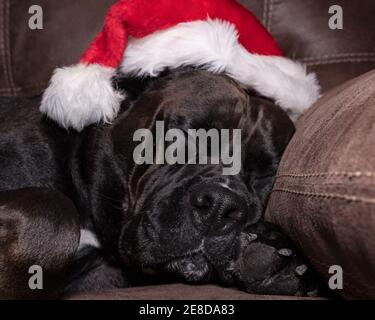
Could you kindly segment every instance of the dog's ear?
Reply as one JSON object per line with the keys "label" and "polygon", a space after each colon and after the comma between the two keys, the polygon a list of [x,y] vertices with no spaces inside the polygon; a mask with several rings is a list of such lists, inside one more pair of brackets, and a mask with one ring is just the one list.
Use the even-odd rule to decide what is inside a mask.
{"label": "dog's ear", "polygon": [[125,76],[118,74],[112,80],[112,84],[115,89],[125,95],[128,101],[134,101],[140,96],[153,80],[152,78],[148,77]]}
{"label": "dog's ear", "polygon": [[173,74],[173,70],[166,69],[160,73],[158,77],[142,76],[129,75],[117,74],[112,80],[112,84],[117,91],[121,92],[126,95],[127,101],[134,101],[139,98],[146,89],[152,84],[158,81],[158,79],[162,78],[171,74]]}
{"label": "dog's ear", "polygon": [[246,182],[249,188],[253,188],[259,197],[263,206],[265,206],[269,194],[272,188],[279,164],[284,151],[295,131],[294,124],[286,113],[279,107],[269,100],[255,95],[249,94],[250,98],[248,104],[248,116],[247,127],[243,129],[242,152],[242,171]]}

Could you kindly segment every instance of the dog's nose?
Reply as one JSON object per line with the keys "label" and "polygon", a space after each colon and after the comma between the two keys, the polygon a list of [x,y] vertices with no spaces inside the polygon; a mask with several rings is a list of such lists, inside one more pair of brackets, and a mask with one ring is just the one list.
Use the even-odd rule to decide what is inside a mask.
{"label": "dog's nose", "polygon": [[209,228],[211,233],[225,233],[230,232],[244,222],[248,213],[248,207],[246,201],[240,196],[227,187],[220,185],[211,185],[203,184],[195,187],[192,191],[190,197],[190,202],[193,208],[192,213],[192,220],[195,226],[200,229],[205,229]]}

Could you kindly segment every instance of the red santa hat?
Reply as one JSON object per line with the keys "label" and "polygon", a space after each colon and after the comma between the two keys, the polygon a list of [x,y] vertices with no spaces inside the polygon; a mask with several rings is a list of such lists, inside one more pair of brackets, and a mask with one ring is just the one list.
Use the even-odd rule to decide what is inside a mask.
{"label": "red santa hat", "polygon": [[112,6],[108,14],[102,31],[84,54],[79,64],[55,70],[49,86],[44,94],[41,106],[41,111],[64,127],[79,130],[90,124],[101,122],[109,123],[117,116],[121,102],[127,97],[114,89],[111,82],[112,77],[118,72],[131,75],[155,77],[166,68],[174,69],[183,66],[195,66],[217,73],[225,73],[246,88],[251,88],[262,95],[273,99],[295,119],[318,99],[320,89],[314,74],[308,74],[304,66],[283,57],[282,52],[275,41],[254,15],[234,0],[121,0]]}

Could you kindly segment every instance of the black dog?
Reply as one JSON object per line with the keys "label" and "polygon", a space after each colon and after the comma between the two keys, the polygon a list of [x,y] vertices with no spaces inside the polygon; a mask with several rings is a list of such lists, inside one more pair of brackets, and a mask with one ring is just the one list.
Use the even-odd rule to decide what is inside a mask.
{"label": "black dog", "polygon": [[[2,101],[0,112],[0,264],[0,297],[54,297],[64,294],[132,285],[147,274],[198,283],[217,281],[226,285],[238,285],[249,291],[267,293],[303,294],[300,278],[294,276],[299,267],[295,255],[283,247],[284,236],[260,220],[266,204],[281,156],[294,131],[293,123],[283,111],[267,100],[247,93],[226,76],[189,68],[167,73],[156,79],[146,79],[137,82],[133,79],[118,79],[114,84],[130,97],[122,107],[122,112],[112,125],[91,126],[81,133],[67,132],[41,116],[38,111],[39,99]],[[135,165],[132,152],[139,142],[132,140],[136,129],[147,128],[154,132],[156,120],[164,121],[166,129],[242,129],[242,168],[239,174],[232,176],[222,176],[222,165]],[[42,266],[45,276],[45,287],[42,292],[30,290],[27,285],[27,268],[34,264]],[[276,246],[276,256],[269,255],[258,265],[249,266],[243,260],[261,257],[264,248]],[[91,231],[95,236],[88,242],[96,248],[84,245],[88,231],[81,233],[81,244],[78,249],[79,228]],[[282,282],[275,276],[278,272],[283,273]],[[246,275],[246,268],[255,273]],[[21,279],[15,284],[13,278]]]}

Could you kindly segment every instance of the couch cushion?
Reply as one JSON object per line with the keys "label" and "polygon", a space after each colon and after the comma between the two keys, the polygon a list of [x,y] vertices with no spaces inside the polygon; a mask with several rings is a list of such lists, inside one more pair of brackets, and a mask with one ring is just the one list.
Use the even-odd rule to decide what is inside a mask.
{"label": "couch cushion", "polygon": [[194,286],[182,284],[173,284],[171,285],[163,285],[131,288],[114,290],[102,292],[82,294],[66,298],[69,300],[321,300],[318,298],[307,298],[295,297],[258,295],[248,294],[235,289],[222,288],[214,285]]}
{"label": "couch cushion", "polygon": [[280,165],[277,179],[270,200],[266,215],[267,219],[278,224],[293,238],[324,278],[329,279],[328,269],[332,265],[342,266],[344,273],[344,290],[339,293],[348,298],[375,298],[375,70],[338,88],[325,95],[297,124],[297,132],[289,145]]}
{"label": "couch cushion", "polygon": [[[60,1],[40,0],[36,1],[30,0],[2,0],[0,6],[0,96],[29,96],[39,94],[47,85],[53,71],[56,67],[77,63],[81,55],[101,28],[107,9],[116,0],[87,0],[83,1],[69,0]],[[43,10],[44,30],[30,30],[28,23],[30,17],[29,8],[37,3]]]}
{"label": "couch cushion", "polygon": [[[375,68],[375,11],[374,0],[363,0],[359,1],[345,0],[239,0],[252,10],[275,37],[287,56],[298,60],[306,64],[310,70],[317,73],[324,92],[346,81]],[[344,24],[344,30],[331,30],[327,24],[331,16],[328,12],[331,5],[339,5],[343,8]]]}

